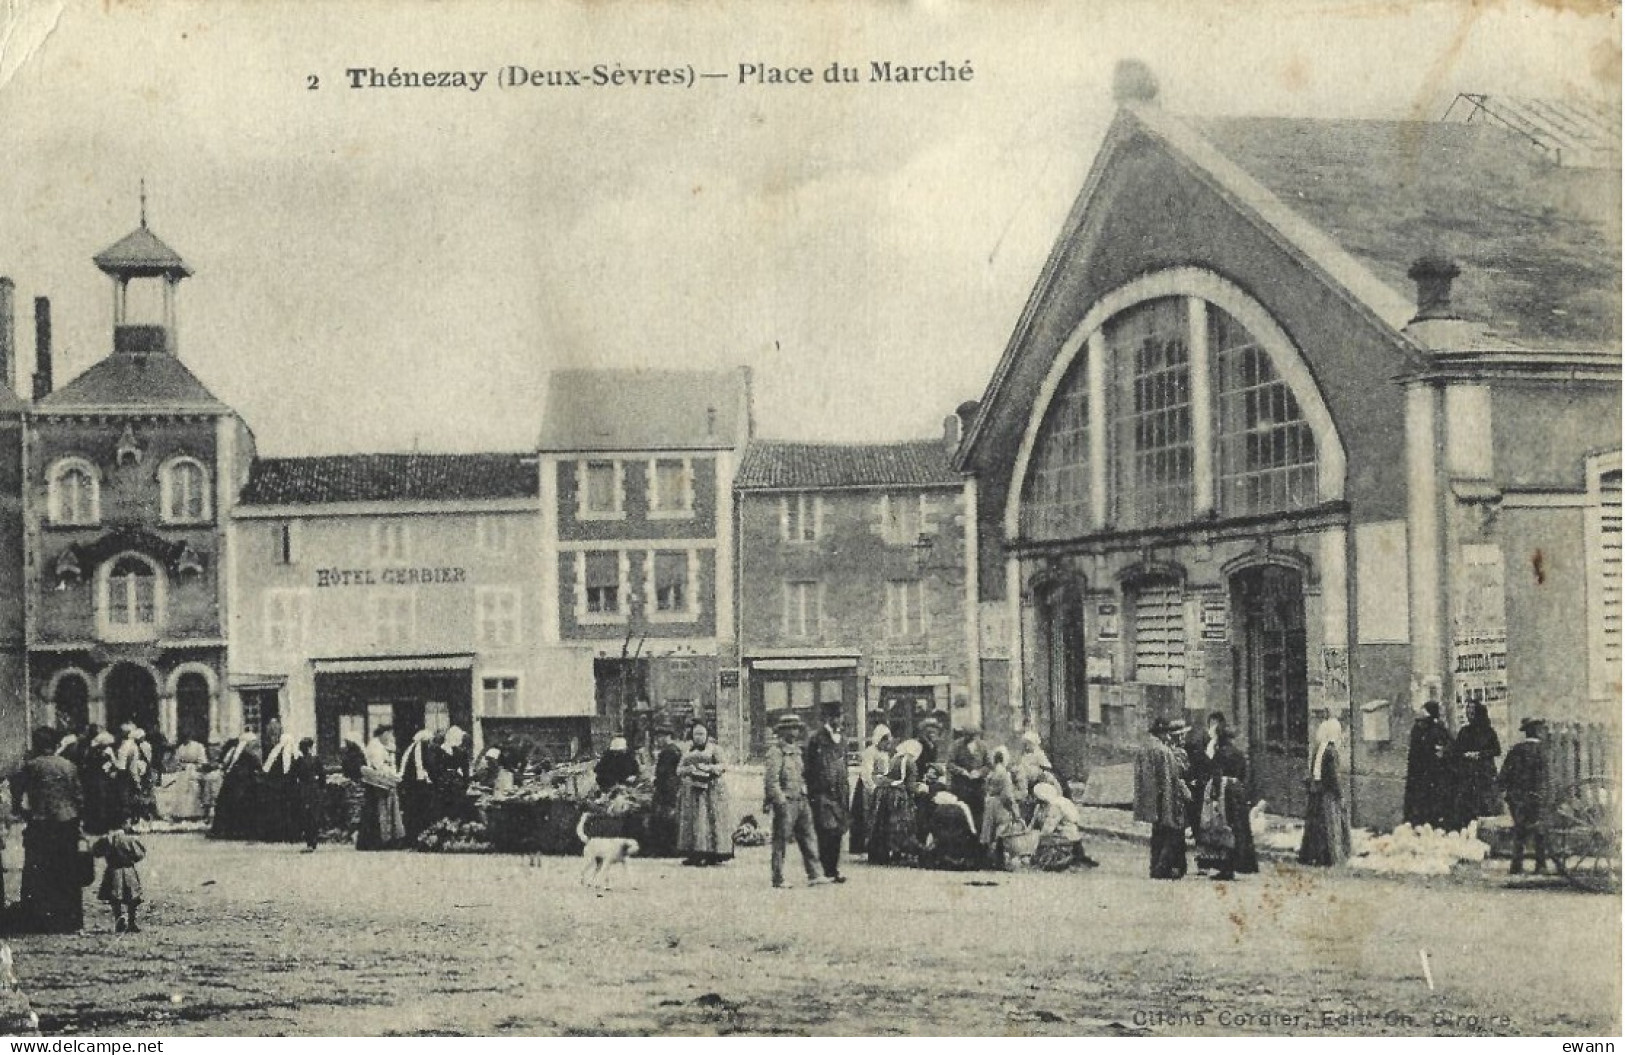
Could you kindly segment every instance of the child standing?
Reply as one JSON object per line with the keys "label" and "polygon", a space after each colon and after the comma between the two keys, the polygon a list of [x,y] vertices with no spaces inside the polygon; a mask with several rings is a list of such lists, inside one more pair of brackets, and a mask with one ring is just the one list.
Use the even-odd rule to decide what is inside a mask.
{"label": "child standing", "polygon": [[110,832],[97,840],[92,850],[95,854],[106,858],[107,862],[98,897],[111,906],[115,917],[115,932],[140,933],[136,917],[137,909],[143,899],[141,880],[135,866],[145,857],[146,851],[127,820],[124,829]]}
{"label": "child standing", "polygon": [[306,737],[298,743],[299,756],[293,761],[291,770],[297,793],[297,804],[300,833],[305,841],[305,852],[315,852],[321,827],[323,807],[323,791],[325,783],[325,771],[320,760],[315,754],[314,739]]}

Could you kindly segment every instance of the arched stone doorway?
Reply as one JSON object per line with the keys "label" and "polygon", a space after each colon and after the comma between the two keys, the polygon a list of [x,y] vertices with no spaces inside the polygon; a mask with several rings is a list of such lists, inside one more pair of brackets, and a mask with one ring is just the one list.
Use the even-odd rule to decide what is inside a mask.
{"label": "arched stone doorway", "polygon": [[1301,815],[1305,807],[1309,730],[1306,632],[1303,574],[1295,568],[1272,564],[1239,569],[1231,578],[1232,608],[1237,624],[1236,696],[1248,736],[1253,776],[1253,796],[1268,800],[1277,814]]}
{"label": "arched stone doorway", "polygon": [[133,663],[123,662],[115,665],[106,676],[104,691],[108,728],[116,729],[126,722],[134,722],[137,726],[150,732],[159,729],[158,691],[155,678],[149,669]]}
{"label": "arched stone doorway", "polygon": [[52,693],[54,721],[57,728],[65,730],[80,730],[89,722],[89,708],[90,688],[85,676],[77,672],[66,672],[59,676]]}
{"label": "arched stone doorway", "polygon": [[191,672],[181,675],[176,684],[175,695],[176,713],[175,743],[181,743],[190,739],[206,744],[210,739],[211,693],[207,679],[200,673]]}

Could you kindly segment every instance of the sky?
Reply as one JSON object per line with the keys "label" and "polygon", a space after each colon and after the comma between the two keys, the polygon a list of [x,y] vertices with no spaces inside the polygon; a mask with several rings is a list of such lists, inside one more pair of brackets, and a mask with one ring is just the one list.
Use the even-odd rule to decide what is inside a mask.
{"label": "sky", "polygon": [[[1598,0],[1113,2],[1074,3],[496,2],[192,0],[0,0],[0,202],[0,272],[17,282],[20,386],[32,370],[32,297],[51,297],[59,386],[109,351],[112,293],[90,258],[137,225],[139,181],[147,182],[149,225],[195,269],[179,293],[179,356],[251,425],[261,454],[527,449],[539,433],[547,372],[566,367],[752,368],[758,435],[799,440],[884,440],[935,435],[954,405],[981,395],[1112,116],[1111,71],[1121,58],[1149,64],[1173,113],[1438,119],[1459,91],[1619,101],[1620,31],[1612,5]],[[492,79],[508,68],[589,70],[598,64],[727,74],[686,87],[497,87]],[[350,89],[345,69],[486,72],[481,89]],[[968,83],[867,83],[872,61],[973,68]],[[813,68],[814,85],[740,83],[740,65]],[[859,67],[860,84],[822,83],[831,62]]]}

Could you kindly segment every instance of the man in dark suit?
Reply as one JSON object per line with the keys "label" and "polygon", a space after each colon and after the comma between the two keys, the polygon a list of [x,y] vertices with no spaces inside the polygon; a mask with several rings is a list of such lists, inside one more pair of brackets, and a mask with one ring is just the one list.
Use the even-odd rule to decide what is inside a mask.
{"label": "man in dark suit", "polygon": [[1522,873],[1526,846],[1532,842],[1535,874],[1546,872],[1545,813],[1548,797],[1546,760],[1542,745],[1544,722],[1536,718],[1525,718],[1519,726],[1526,739],[1510,748],[1498,777],[1513,820],[1513,841],[1511,874]]}
{"label": "man in dark suit", "polygon": [[816,831],[820,861],[825,878],[834,883],[845,883],[845,877],[840,874],[840,856],[842,843],[849,821],[849,796],[847,756],[842,729],[842,704],[827,703],[822,706],[823,724],[809,739],[805,749],[805,778]]}

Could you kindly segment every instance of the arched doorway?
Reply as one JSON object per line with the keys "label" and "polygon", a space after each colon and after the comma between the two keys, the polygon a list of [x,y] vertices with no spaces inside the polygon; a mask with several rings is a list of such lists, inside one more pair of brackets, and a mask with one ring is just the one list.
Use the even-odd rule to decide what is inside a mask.
{"label": "arched doorway", "polygon": [[55,726],[63,730],[80,730],[89,722],[89,684],[82,674],[71,672],[61,675],[57,680],[52,696]]}
{"label": "arched doorway", "polygon": [[176,744],[191,739],[204,744],[209,742],[210,728],[211,696],[208,683],[202,674],[190,671],[178,679],[175,692],[176,706]]}
{"label": "arched doorway", "polygon": [[1309,733],[1307,663],[1303,577],[1298,570],[1277,564],[1242,569],[1231,578],[1232,609],[1237,625],[1236,695],[1249,739],[1254,797],[1269,800],[1273,812],[1300,816],[1305,808]]}
{"label": "arched doorway", "polygon": [[158,729],[158,695],[156,682],[153,675],[148,669],[133,663],[118,663],[108,674],[105,684],[106,711],[109,728],[116,729],[126,722],[131,722],[150,732]]}

